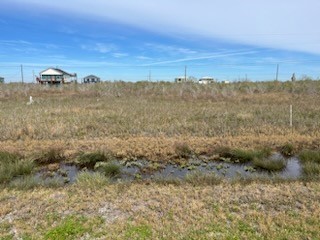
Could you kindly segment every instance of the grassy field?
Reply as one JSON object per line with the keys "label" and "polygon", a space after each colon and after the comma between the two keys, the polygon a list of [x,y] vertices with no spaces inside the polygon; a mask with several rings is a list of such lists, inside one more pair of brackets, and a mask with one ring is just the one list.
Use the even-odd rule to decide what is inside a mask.
{"label": "grassy field", "polygon": [[[119,82],[88,85],[78,84],[52,87],[29,84],[0,84],[0,184],[0,239],[319,239],[320,217],[319,153],[320,145],[320,81],[298,81],[292,82],[242,83],[202,85],[194,84],[150,83],[146,82],[130,83]],[[101,157],[98,153],[108,153],[112,158],[131,159],[145,158],[150,161],[169,161],[176,158],[181,161],[191,154],[200,155],[214,155],[218,150],[231,148],[232,157],[237,154],[251,159],[257,166],[271,168],[264,162],[258,161],[255,150],[265,148],[282,152],[286,155],[300,155],[306,179],[293,181],[267,181],[263,180],[237,181],[218,180],[213,177],[193,177],[184,182],[169,181],[139,181],[132,183],[112,183],[100,173],[90,175],[83,173],[75,184],[62,187],[60,183],[35,184],[29,174],[36,165],[79,159],[83,156]],[[289,108],[293,104],[293,129],[289,125]],[[20,182],[9,180],[22,175],[26,177]],[[29,96],[33,96],[34,102],[28,105]],[[284,166],[271,166],[278,169]]]}
{"label": "grassy field", "polygon": [[[125,83],[121,82],[92,85],[74,85],[58,87],[48,87],[28,84],[22,85],[10,84],[0,85],[0,131],[1,149],[28,153],[54,146],[60,147],[70,154],[80,150],[92,151],[107,148],[120,156],[145,156],[150,159],[160,157],[164,159],[172,154],[174,143],[186,142],[195,152],[208,151],[215,145],[249,148],[265,145],[275,148],[290,142],[298,148],[310,147],[315,148],[319,147],[320,127],[320,82],[315,81],[283,82],[255,83],[215,84],[208,86],[193,84],[149,83]],[[293,129],[289,125],[289,105],[293,103]],[[33,96],[35,102],[31,105],[27,105],[29,96]]]}
{"label": "grassy field", "polygon": [[319,239],[320,217],[320,188],[318,183],[289,182],[284,184],[273,184],[253,183],[245,185],[241,184],[223,184],[209,186],[185,184],[181,185],[135,184],[116,184],[99,187],[90,187],[83,185],[74,185],[66,188],[50,189],[39,188],[34,191],[26,191],[4,190],[0,192],[0,239],[168,239]]}

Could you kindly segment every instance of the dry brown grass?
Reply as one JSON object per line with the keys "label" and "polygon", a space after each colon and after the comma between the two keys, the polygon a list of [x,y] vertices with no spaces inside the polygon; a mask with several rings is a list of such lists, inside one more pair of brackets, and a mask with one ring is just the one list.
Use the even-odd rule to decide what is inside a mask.
{"label": "dry brown grass", "polygon": [[16,237],[27,236],[37,239],[52,232],[56,228],[63,229],[63,225],[70,217],[77,219],[76,226],[80,227],[80,235],[71,236],[71,240],[85,235],[90,239],[101,238],[106,239],[159,239],[233,239],[316,239],[320,237],[319,233],[320,203],[319,199],[320,189],[318,183],[311,183],[289,182],[276,185],[253,183],[248,185],[234,184],[222,184],[213,186],[161,185],[154,184],[148,185],[135,184],[127,185],[107,185],[103,188],[80,188],[76,186],[58,189],[39,189],[31,192],[7,190],[0,191],[0,238],[11,233]]}
{"label": "dry brown grass", "polygon": [[[296,147],[319,147],[320,127],[320,100],[319,95],[320,83],[316,81],[303,81],[292,84],[275,82],[261,83],[236,83],[227,85],[217,84],[206,86],[195,84],[147,83],[108,83],[92,85],[72,85],[60,87],[50,87],[28,84],[22,85],[8,84],[0,85],[0,133],[1,149],[29,154],[56,146],[64,149],[69,156],[79,151],[95,151],[109,149],[120,157],[146,157],[152,159],[169,159],[175,155],[174,144],[185,143],[196,153],[207,152],[214,146],[224,146],[250,148],[265,145],[277,148],[289,142]],[[293,102],[294,112],[294,129],[289,128],[289,105]],[[33,96],[35,103],[29,106],[26,104],[29,95]]]}

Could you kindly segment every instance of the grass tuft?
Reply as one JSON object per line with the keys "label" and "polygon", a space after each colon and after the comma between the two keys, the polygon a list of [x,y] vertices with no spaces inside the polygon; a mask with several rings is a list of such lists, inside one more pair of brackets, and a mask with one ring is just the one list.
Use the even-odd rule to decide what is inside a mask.
{"label": "grass tuft", "polygon": [[104,187],[105,185],[109,184],[110,180],[109,178],[108,178],[103,174],[99,172],[95,172],[93,173],[86,171],[82,171],[84,172],[80,172],[77,177],[76,184],[81,187],[88,188],[94,188],[92,189]]}
{"label": "grass tuft", "polygon": [[36,163],[41,164],[45,164],[58,163],[64,160],[65,158],[63,152],[64,151],[60,148],[55,147],[51,148],[46,150],[47,151],[42,151],[34,160]]}
{"label": "grass tuft", "polygon": [[118,164],[114,162],[107,162],[109,163],[102,162],[98,162],[95,166],[94,168],[108,177],[115,177],[120,175],[121,173],[121,166]]}
{"label": "grass tuft", "polygon": [[191,156],[192,154],[193,153],[191,149],[187,143],[175,143],[174,147],[176,155],[180,158],[187,158]]}
{"label": "grass tuft", "polygon": [[286,166],[286,163],[284,159],[268,159],[254,158],[254,159],[252,162],[254,166],[265,170],[272,171],[279,171],[283,170]]}
{"label": "grass tuft", "polygon": [[109,154],[107,154],[103,152],[93,152],[91,153],[82,153],[77,159],[77,164],[81,167],[86,167],[92,169],[93,169],[96,163],[99,162],[106,162],[113,159],[112,155],[108,153]]}
{"label": "grass tuft", "polygon": [[29,160],[22,160],[15,158],[9,158],[4,161],[0,161],[0,183],[5,183],[9,182],[14,178],[19,176],[23,176],[31,174],[35,166],[34,162]]}
{"label": "grass tuft", "polygon": [[218,153],[221,158],[230,158],[231,161],[239,163],[245,163],[253,161],[255,158],[260,159],[266,158],[267,157],[271,155],[271,149],[267,148],[265,148],[258,150],[248,150],[236,149],[232,149],[225,147],[224,147],[222,148],[217,149],[217,155]]}
{"label": "grass tuft", "polygon": [[283,145],[280,150],[281,154],[287,157],[293,156],[295,152],[294,146],[290,143],[286,143],[288,144]]}
{"label": "grass tuft", "polygon": [[188,183],[194,185],[216,185],[221,183],[222,182],[222,178],[214,174],[215,173],[206,174],[199,171],[196,171],[196,172],[189,174],[186,175],[185,180]]}
{"label": "grass tuft", "polygon": [[313,178],[320,177],[320,151],[304,150],[299,155],[300,160],[302,164],[302,168],[304,176],[304,177],[309,178]]}

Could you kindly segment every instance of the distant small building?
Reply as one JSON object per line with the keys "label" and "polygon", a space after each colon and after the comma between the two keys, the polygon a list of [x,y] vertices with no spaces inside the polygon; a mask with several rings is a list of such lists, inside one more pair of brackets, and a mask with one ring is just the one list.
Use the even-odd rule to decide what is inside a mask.
{"label": "distant small building", "polygon": [[224,84],[229,84],[230,82],[231,81],[224,80],[220,82]]}
{"label": "distant small building", "polygon": [[199,84],[209,84],[214,82],[214,79],[211,77],[206,76],[208,77],[203,77],[199,79]]}
{"label": "distant small building", "polygon": [[99,83],[101,81],[100,78],[94,75],[90,75],[83,78],[83,83]]}
{"label": "distant small building", "polygon": [[4,83],[4,78],[2,77],[0,77],[0,83]]}
{"label": "distant small building", "polygon": [[196,82],[197,80],[195,77],[191,76],[190,75],[187,79],[185,76],[179,76],[181,77],[176,77],[175,80],[176,83],[187,82]]}
{"label": "distant small building", "polygon": [[180,77],[176,77],[175,80],[176,83],[183,82],[187,82],[187,80],[185,76],[178,76]]}
{"label": "distant small building", "polygon": [[39,77],[36,78],[37,82],[41,84],[66,84],[70,83],[78,81],[77,80],[77,75],[76,73],[72,74],[65,72],[65,71],[58,68],[49,68],[39,73]]}

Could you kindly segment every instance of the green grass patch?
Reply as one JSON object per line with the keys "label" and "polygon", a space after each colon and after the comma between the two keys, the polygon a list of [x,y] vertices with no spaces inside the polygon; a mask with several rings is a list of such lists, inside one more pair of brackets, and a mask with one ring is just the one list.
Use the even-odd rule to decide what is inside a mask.
{"label": "green grass patch", "polygon": [[20,159],[15,155],[9,153],[1,152],[0,155],[0,184],[2,183],[6,183],[10,181],[14,178],[19,176],[23,176],[31,174],[35,166],[34,162],[29,160],[24,160]]}
{"label": "green grass patch", "polygon": [[285,156],[288,157],[293,156],[295,154],[295,150],[293,145],[290,143],[288,143],[284,145],[280,148],[280,153]]}
{"label": "green grass patch", "polygon": [[62,223],[48,231],[44,236],[44,239],[49,240],[62,240],[77,239],[83,235],[87,230],[87,229],[84,224],[86,219],[82,218],[69,217],[62,221]]}
{"label": "green grass patch", "polygon": [[253,166],[258,168],[270,171],[279,171],[283,170],[286,166],[286,163],[284,159],[268,159],[254,158],[254,159],[252,162]]}
{"label": "green grass patch", "polygon": [[113,160],[113,155],[112,157],[111,153],[97,152],[93,152],[91,153],[82,153],[77,159],[76,163],[81,167],[94,168],[95,164],[98,162],[106,162],[112,160]]}
{"label": "green grass patch", "polygon": [[310,162],[314,162],[320,164],[320,151],[306,150],[302,151],[299,155],[299,157],[302,163]]}
{"label": "green grass patch", "polygon": [[315,162],[304,162],[302,168],[304,176],[308,178],[311,177],[320,177],[320,164],[319,164]]}
{"label": "green grass patch", "polygon": [[152,229],[150,226],[146,225],[140,225],[136,226],[129,226],[125,233],[125,237],[126,239],[130,239],[135,240],[133,239],[140,240],[152,239]]}
{"label": "green grass patch", "polygon": [[266,158],[267,157],[271,155],[271,149],[267,148],[265,148],[258,150],[248,150],[236,149],[232,149],[225,147],[224,148],[220,148],[216,150],[216,151],[220,158],[227,158],[236,163],[245,163],[253,161],[255,158],[260,159]]}
{"label": "green grass patch", "polygon": [[191,173],[186,175],[185,180],[188,183],[194,185],[216,185],[221,183],[222,182],[222,178],[218,176],[213,173],[204,173],[199,171],[195,171],[197,172]]}
{"label": "green grass patch", "polygon": [[108,163],[102,162],[98,162],[95,166],[94,168],[105,175],[105,176],[110,177],[115,177],[120,175],[121,173],[121,166],[118,164],[114,162],[106,162]]}
{"label": "green grass patch", "polygon": [[312,178],[319,177],[320,175],[320,151],[307,150],[303,150],[299,155],[300,160],[302,164],[302,168],[303,174],[305,178]]}
{"label": "green grass patch", "polygon": [[100,188],[105,186],[110,183],[110,179],[103,174],[99,172],[92,172],[84,171],[79,173],[76,180],[76,184],[81,187],[88,188]]}
{"label": "green grass patch", "polygon": [[58,163],[64,160],[65,158],[63,153],[63,149],[54,147],[46,150],[44,150],[35,157],[34,161],[39,164],[45,164]]}

